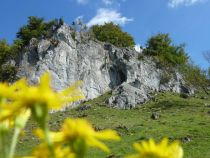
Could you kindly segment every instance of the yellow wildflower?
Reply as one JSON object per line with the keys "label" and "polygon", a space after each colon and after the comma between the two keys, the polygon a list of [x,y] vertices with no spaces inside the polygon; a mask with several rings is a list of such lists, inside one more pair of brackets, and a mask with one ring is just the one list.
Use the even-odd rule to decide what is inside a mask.
{"label": "yellow wildflower", "polygon": [[6,104],[7,100],[6,102],[6,99],[1,97],[0,99],[0,130],[7,131],[14,126],[14,118],[9,118],[2,120],[1,118],[2,118],[11,114],[11,112],[12,111],[8,110],[9,104]]}
{"label": "yellow wildflower", "polygon": [[56,93],[51,87],[50,84],[50,77],[48,73],[45,73],[42,77],[41,75],[40,84],[37,86],[24,86],[27,85],[26,81],[24,80],[22,81],[25,81],[25,83],[21,84],[21,86],[23,89],[18,93],[11,96],[12,99],[20,101],[22,105],[29,106],[29,107],[34,105],[37,104],[45,104],[47,105],[49,109],[60,109],[63,104],[75,101],[77,101],[84,98],[84,96],[81,91],[76,88],[81,85],[81,82],[77,82],[73,85],[65,90]]}
{"label": "yellow wildflower", "polygon": [[84,96],[81,91],[77,87],[81,85],[81,82],[79,81],[75,83],[75,84],[64,90],[59,92],[56,92],[51,88],[50,83],[50,77],[48,73],[45,73],[42,77],[41,75],[40,84],[37,86],[29,86],[26,81],[25,79],[22,79],[10,86],[6,84],[0,84],[0,97],[2,98],[6,98],[8,103],[4,103],[7,105],[0,105],[0,109],[4,109],[0,111],[0,120],[2,120],[15,115],[18,115],[21,110],[29,108],[33,108],[33,106],[37,105],[46,106],[48,110],[49,109],[61,109],[64,104],[69,103],[80,100],[84,98]]}
{"label": "yellow wildflower", "polygon": [[[49,133],[49,137],[52,141],[53,143],[60,142],[63,138],[63,134],[60,132],[54,132],[50,131]],[[44,132],[41,128],[39,128],[35,130],[34,133],[36,136],[43,140],[45,140],[45,136],[46,136]]]}
{"label": "yellow wildflower", "polygon": [[14,121],[9,119],[7,119],[3,121],[0,121],[0,131],[4,131],[3,132],[5,131],[6,132],[10,130],[14,125]]}
{"label": "yellow wildflower", "polygon": [[182,148],[177,141],[173,142],[172,144],[168,144],[168,139],[165,138],[158,144],[157,145],[153,139],[150,139],[148,142],[144,141],[141,144],[137,143],[134,144],[135,149],[140,153],[138,154],[126,157],[129,158],[182,158],[183,156],[183,150]]}
{"label": "yellow wildflower", "polygon": [[107,130],[96,132],[88,122],[84,120],[80,119],[66,119],[62,127],[61,131],[63,135],[63,139],[62,141],[72,142],[80,140],[81,141],[85,143],[85,146],[88,146],[97,147],[107,152],[109,152],[109,150],[107,146],[98,140],[98,139],[107,140],[118,140],[120,139],[116,132],[112,130]]}
{"label": "yellow wildflower", "polygon": [[[93,129],[91,125],[85,120],[79,119],[69,119],[69,118],[65,120],[61,130],[60,132],[51,132],[50,135],[51,140],[52,138],[53,143],[58,143],[69,144],[74,148],[79,142],[79,146],[77,146],[81,148],[83,147],[85,148],[89,146],[93,147],[97,147],[107,152],[109,152],[109,150],[107,146],[98,139],[105,140],[119,140],[120,138],[115,131],[111,130],[105,130],[97,132]],[[44,139],[44,135],[43,131],[39,129],[39,130],[36,131],[36,136],[37,134],[40,138]],[[78,149],[73,149],[74,151]]]}
{"label": "yellow wildflower", "polygon": [[21,158],[75,158],[75,156],[70,149],[71,148],[66,147],[58,146],[60,145],[56,146],[53,146],[52,150],[49,149],[48,145],[43,143],[43,144],[38,145],[33,151],[32,156],[25,156]]}

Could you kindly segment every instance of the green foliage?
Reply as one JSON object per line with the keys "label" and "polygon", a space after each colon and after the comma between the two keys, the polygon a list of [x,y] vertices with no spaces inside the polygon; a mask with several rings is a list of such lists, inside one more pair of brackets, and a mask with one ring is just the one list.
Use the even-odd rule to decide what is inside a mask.
{"label": "green foliage", "polygon": [[15,66],[12,66],[8,64],[4,64],[11,59],[14,59],[17,53],[19,44],[18,41],[14,42],[15,43],[11,46],[8,44],[6,40],[0,40],[0,81],[6,82],[4,81],[11,82],[15,80],[15,77],[17,70]]}
{"label": "green foliage", "polygon": [[171,79],[172,78],[172,74],[167,72],[163,72],[165,73],[161,76],[160,83],[160,84],[164,84],[168,83]]}
{"label": "green foliage", "polygon": [[104,25],[100,26],[101,25],[96,25],[92,26],[91,31],[92,31],[94,35],[97,40],[105,42],[109,42],[114,45],[120,47],[134,47],[135,43],[133,37],[129,34],[127,32],[123,32],[119,25],[115,25],[115,24],[111,22],[112,23],[105,23]]}
{"label": "green foliage", "polygon": [[23,44],[23,45],[27,45],[32,38],[47,38],[51,37],[53,33],[63,22],[62,20],[59,21],[55,19],[48,22],[45,22],[43,18],[41,18],[34,16],[30,16],[28,19],[28,24],[20,28],[20,29],[17,33],[17,38],[21,40]]}
{"label": "green foliage", "polygon": [[7,81],[9,82],[13,80],[15,75],[16,75],[16,71],[15,67],[7,64],[4,64],[15,55],[13,54],[15,50],[15,44],[14,46],[10,46],[7,42],[6,40],[0,40],[0,81]]}
{"label": "green foliage", "polygon": [[17,68],[14,66],[6,64],[6,65],[1,66],[0,69],[0,82],[14,82],[16,79]]}
{"label": "green foliage", "polygon": [[144,60],[144,55],[143,54],[139,54],[137,59],[140,60]]}
{"label": "green foliage", "polygon": [[0,40],[0,65],[1,65],[6,61],[10,54],[11,47],[9,45],[6,40]]}
{"label": "green foliage", "polygon": [[184,46],[183,44],[177,46],[172,44],[172,41],[169,35],[170,34],[164,34],[160,33],[156,35],[151,37],[147,42],[146,47],[143,51],[144,54],[156,57],[156,60],[157,58],[159,63],[161,67],[175,66],[185,64],[188,62],[188,57],[186,53],[185,54]]}
{"label": "green foliage", "polygon": [[23,46],[23,44],[21,40],[17,39],[18,40],[14,40],[13,44],[11,45],[8,44],[6,40],[0,40],[0,81],[7,82],[11,82],[15,81],[16,77],[17,68],[14,66],[7,63],[9,61],[15,59],[22,48]]}
{"label": "green foliage", "polygon": [[207,90],[208,84],[209,86],[209,81],[207,76],[207,72],[206,71],[201,69],[199,66],[195,66],[194,64],[188,64],[188,65],[181,67],[180,66],[180,70],[183,75],[185,80],[189,85],[193,85],[196,88],[201,88],[207,93],[208,93]]}

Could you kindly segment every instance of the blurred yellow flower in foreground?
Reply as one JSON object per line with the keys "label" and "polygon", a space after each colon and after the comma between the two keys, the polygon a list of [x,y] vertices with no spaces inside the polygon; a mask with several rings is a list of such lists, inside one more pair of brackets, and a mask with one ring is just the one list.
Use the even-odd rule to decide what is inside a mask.
{"label": "blurred yellow flower in foreground", "polygon": [[71,152],[70,148],[66,147],[58,146],[54,146],[53,149],[52,154],[47,144],[41,144],[39,145],[35,148],[33,150],[32,156],[25,156],[21,158],[75,158],[75,155]]}
{"label": "blurred yellow flower in foreground", "polygon": [[0,131],[7,131],[11,129],[14,125],[14,121],[12,120],[7,119],[5,120],[0,122]]}
{"label": "blurred yellow flower in foreground", "polygon": [[61,132],[63,136],[62,140],[60,141],[71,142],[84,142],[85,146],[87,145],[88,146],[97,147],[107,152],[109,152],[109,150],[107,146],[103,143],[99,141],[99,139],[104,140],[119,140],[120,138],[115,131],[111,130],[105,130],[96,132],[92,127],[86,120],[78,119],[66,119],[62,127]]}
{"label": "blurred yellow flower in foreground", "polygon": [[148,142],[144,141],[141,144],[137,143],[134,144],[135,149],[140,153],[138,154],[126,157],[129,158],[182,158],[183,156],[183,150],[182,148],[177,141],[176,141],[171,144],[168,143],[168,139],[165,138],[158,144],[157,145],[153,139],[150,139]]}
{"label": "blurred yellow flower in foreground", "polygon": [[0,120],[6,119],[7,117],[11,117],[17,115],[24,109],[32,108],[37,105],[46,106],[47,109],[55,109],[57,110],[62,108],[64,104],[71,103],[85,98],[82,92],[78,88],[81,84],[80,80],[68,88],[62,91],[58,92],[56,92],[51,88],[50,83],[50,77],[48,73],[45,73],[40,79],[40,84],[37,86],[30,86],[28,85],[26,80],[22,79],[10,86],[9,85],[4,83],[0,83],[0,98],[6,99],[7,101],[6,103],[2,104],[0,104],[0,109],[4,109],[0,111]]}
{"label": "blurred yellow flower in foreground", "polygon": [[[109,150],[107,146],[99,140],[120,140],[120,138],[116,132],[112,130],[95,131],[92,127],[86,120],[80,119],[71,119],[67,118],[64,122],[60,131],[58,132],[52,132],[50,133],[50,137],[52,140],[54,144],[62,144],[71,148],[73,152],[77,153],[80,152],[85,152],[88,146],[92,147],[96,147],[101,149],[105,151],[105,152],[109,152]],[[44,139],[44,135],[43,130],[39,129],[35,131],[36,135],[41,138]]]}

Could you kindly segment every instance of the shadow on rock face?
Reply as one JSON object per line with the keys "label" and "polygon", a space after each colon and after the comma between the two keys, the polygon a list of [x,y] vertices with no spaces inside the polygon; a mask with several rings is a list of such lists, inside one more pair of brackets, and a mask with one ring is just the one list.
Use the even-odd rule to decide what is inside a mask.
{"label": "shadow on rock face", "polygon": [[111,81],[109,85],[110,88],[113,88],[122,84],[122,83],[127,81],[127,73],[125,69],[124,70],[119,68],[119,67],[114,66],[110,68],[109,71],[110,81]]}

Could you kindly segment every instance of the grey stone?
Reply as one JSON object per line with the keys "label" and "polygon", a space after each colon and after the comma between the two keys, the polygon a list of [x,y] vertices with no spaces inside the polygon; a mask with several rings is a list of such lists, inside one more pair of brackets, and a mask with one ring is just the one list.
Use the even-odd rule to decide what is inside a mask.
{"label": "grey stone", "polygon": [[155,112],[153,112],[151,116],[151,119],[156,120],[158,120],[160,118],[160,114],[159,114]]}
{"label": "grey stone", "polygon": [[109,106],[114,107],[116,107],[124,109],[129,109],[134,108],[137,104],[141,104],[145,102],[147,99],[148,98],[144,89],[139,89],[135,87],[134,87],[127,83],[123,83],[112,92],[112,95],[110,99],[109,100]]}
{"label": "grey stone", "polygon": [[180,140],[183,140],[181,141],[185,143],[193,141],[192,140],[192,138],[188,136],[184,137]]}
{"label": "grey stone", "polygon": [[91,109],[91,105],[83,105],[75,109],[78,111],[82,111],[86,110]]}

